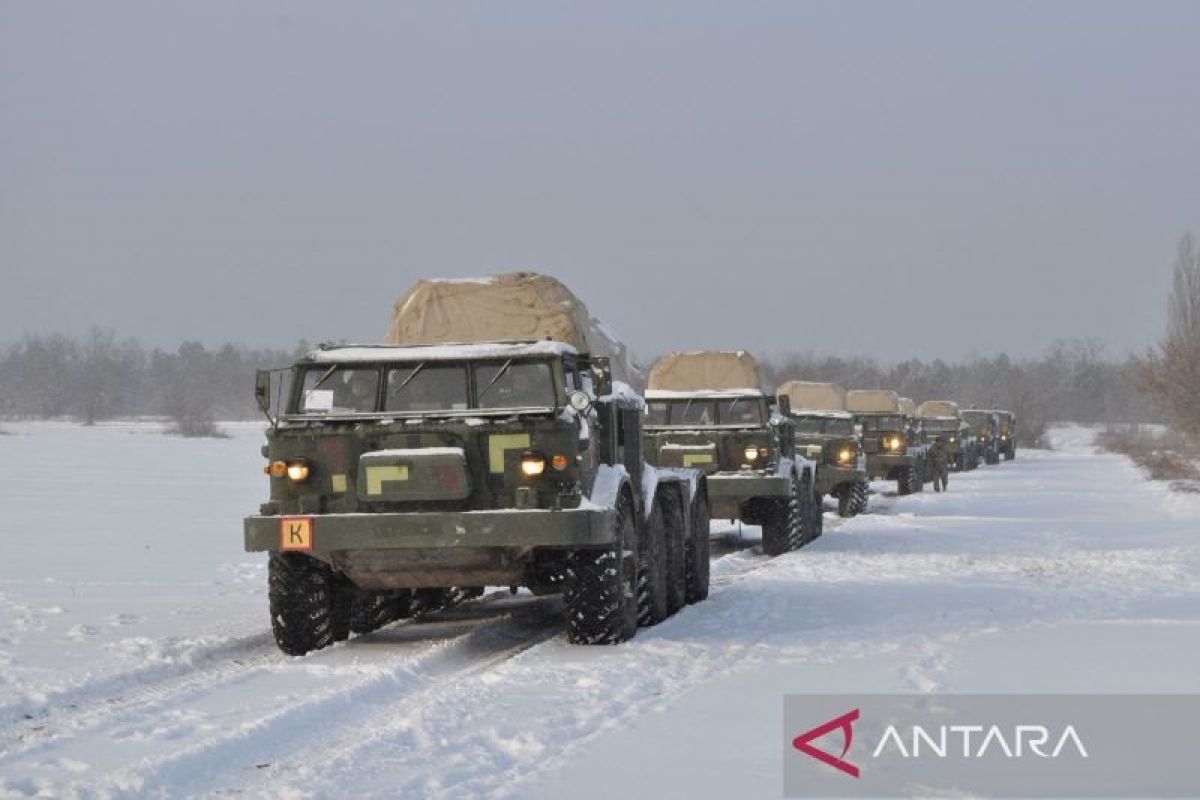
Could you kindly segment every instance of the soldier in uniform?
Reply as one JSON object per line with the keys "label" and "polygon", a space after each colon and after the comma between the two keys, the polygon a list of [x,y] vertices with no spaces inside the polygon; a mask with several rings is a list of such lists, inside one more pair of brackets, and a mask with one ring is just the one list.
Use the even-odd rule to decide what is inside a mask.
{"label": "soldier in uniform", "polygon": [[950,458],[949,451],[949,446],[945,435],[940,435],[935,438],[929,452],[930,463],[934,474],[934,489],[939,492],[944,490],[948,487],[949,467]]}

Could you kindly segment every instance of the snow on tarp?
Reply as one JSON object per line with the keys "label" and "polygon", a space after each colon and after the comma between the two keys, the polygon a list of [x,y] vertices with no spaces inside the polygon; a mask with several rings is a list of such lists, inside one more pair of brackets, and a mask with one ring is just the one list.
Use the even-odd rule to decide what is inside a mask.
{"label": "snow on tarp", "polygon": [[531,272],[515,272],[490,277],[459,280],[420,280],[395,301],[385,339],[388,344],[435,344],[547,339],[572,345],[577,351],[610,358],[614,377],[625,382],[640,383],[641,376],[629,357],[627,349],[602,322],[591,317],[585,304],[562,283],[553,277]]}
{"label": "snow on tarp", "polygon": [[648,385],[649,390],[662,390],[682,392],[721,390],[741,390],[747,387],[754,387],[751,391],[760,392],[763,384],[761,370],[757,361],[750,353],[738,351],[672,352],[659,359],[650,370]]}
{"label": "snow on tarp", "polygon": [[777,396],[788,396],[792,411],[805,410],[840,411],[845,409],[846,390],[836,383],[789,381],[778,387]]}
{"label": "snow on tarp", "polygon": [[901,413],[911,416],[916,414],[916,403],[911,398],[903,397],[899,397],[899,405]]}
{"label": "snow on tarp", "polygon": [[928,400],[921,403],[917,410],[917,416],[924,418],[939,417],[959,417],[960,413],[958,404],[952,401],[932,400]]}
{"label": "snow on tarp", "polygon": [[373,362],[386,361],[470,359],[493,358],[508,358],[537,355],[571,355],[578,351],[571,345],[553,341],[537,341],[524,343],[491,343],[405,346],[401,345],[352,345],[322,348],[309,353],[309,359],[321,363]]}
{"label": "snow on tarp", "polygon": [[900,413],[900,399],[896,392],[890,390],[875,389],[871,390],[851,390],[846,392],[845,403],[846,410],[853,413]]}

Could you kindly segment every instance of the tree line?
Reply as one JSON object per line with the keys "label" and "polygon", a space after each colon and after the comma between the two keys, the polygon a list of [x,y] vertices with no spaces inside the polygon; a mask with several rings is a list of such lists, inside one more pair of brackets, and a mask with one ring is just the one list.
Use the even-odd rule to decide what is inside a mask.
{"label": "tree line", "polygon": [[[116,418],[153,417],[170,419],[176,432],[187,435],[212,435],[216,420],[252,419],[260,415],[251,393],[255,368],[285,366],[311,348],[303,341],[290,351],[224,344],[212,350],[200,342],[186,342],[173,351],[148,347],[109,330],[95,329],[79,339],[59,334],[30,335],[0,350],[0,418],[71,418],[87,424]],[[1003,354],[958,362],[910,360],[888,364],[864,357],[849,358],[809,353],[788,354],[764,362],[770,386],[792,379],[836,382],[847,388],[890,388],[915,400],[954,399],[965,407],[1004,408],[1017,413],[1026,444],[1037,444],[1048,421],[1111,422],[1154,421],[1158,413],[1136,384],[1137,362],[1108,360],[1097,342],[1085,340],[1055,343],[1039,358],[1015,359]]]}

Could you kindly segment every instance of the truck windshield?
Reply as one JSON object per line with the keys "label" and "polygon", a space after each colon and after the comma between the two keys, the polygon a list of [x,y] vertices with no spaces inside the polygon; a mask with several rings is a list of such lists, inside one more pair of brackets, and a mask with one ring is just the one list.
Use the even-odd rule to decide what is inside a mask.
{"label": "truck windshield", "polygon": [[764,424],[763,402],[759,396],[713,400],[701,398],[683,398],[675,400],[651,400],[647,404],[645,425],[650,426],[707,427],[719,425],[743,425],[758,426]]}
{"label": "truck windshield", "polygon": [[821,434],[843,436],[852,436],[854,432],[854,421],[850,419],[821,417],[796,417],[794,418],[797,434]]}
{"label": "truck windshield", "polygon": [[922,423],[925,430],[935,432],[955,432],[959,430],[960,424],[957,420],[951,420],[925,419]]}
{"label": "truck windshield", "polygon": [[379,374],[377,369],[334,366],[314,366],[305,370],[297,413],[307,414],[373,413],[377,407]]}
{"label": "truck windshield", "polygon": [[905,426],[904,417],[899,415],[875,415],[871,416],[864,416],[862,419],[863,429],[866,431],[894,431],[903,429]]}
{"label": "truck windshield", "polygon": [[447,410],[464,410],[468,408],[467,376],[465,367],[453,365],[432,365],[423,363],[418,365],[392,369],[388,373],[384,409],[388,411],[411,412]]}
{"label": "truck windshield", "polygon": [[476,366],[477,407],[487,409],[532,408],[555,407],[557,403],[552,370],[549,363],[526,362],[520,363],[509,361],[502,364]]}
{"label": "truck windshield", "polygon": [[964,412],[962,416],[965,421],[972,426],[989,425],[992,423],[991,415],[984,412]]}

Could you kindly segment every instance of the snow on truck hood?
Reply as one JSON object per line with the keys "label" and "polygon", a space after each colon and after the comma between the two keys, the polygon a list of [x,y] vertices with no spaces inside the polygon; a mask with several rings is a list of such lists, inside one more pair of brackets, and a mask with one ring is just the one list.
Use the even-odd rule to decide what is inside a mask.
{"label": "snow on truck hood", "polygon": [[544,340],[527,342],[501,342],[425,345],[349,345],[316,350],[309,353],[308,360],[319,363],[367,362],[425,360],[461,360],[507,358],[530,356],[552,356],[577,355],[578,351],[571,345],[555,341]]}

